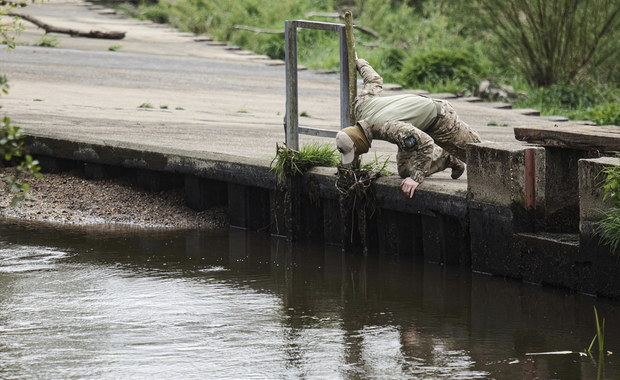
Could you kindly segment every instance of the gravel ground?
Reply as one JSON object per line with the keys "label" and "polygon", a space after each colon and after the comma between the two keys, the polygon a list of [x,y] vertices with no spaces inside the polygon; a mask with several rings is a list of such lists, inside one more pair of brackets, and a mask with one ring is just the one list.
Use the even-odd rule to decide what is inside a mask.
{"label": "gravel ground", "polygon": [[[11,195],[5,192],[0,202],[0,215],[6,218],[38,221],[61,224],[84,225],[128,225],[147,228],[184,229],[214,229],[228,226],[228,219],[225,208],[215,208],[200,212],[196,212],[185,205],[183,191],[179,189],[152,193],[144,191],[120,180],[87,180],[68,173],[60,174],[44,174],[43,178],[30,180],[31,185],[30,198],[13,207],[9,206]],[[0,173],[3,178],[9,169],[0,169]]]}

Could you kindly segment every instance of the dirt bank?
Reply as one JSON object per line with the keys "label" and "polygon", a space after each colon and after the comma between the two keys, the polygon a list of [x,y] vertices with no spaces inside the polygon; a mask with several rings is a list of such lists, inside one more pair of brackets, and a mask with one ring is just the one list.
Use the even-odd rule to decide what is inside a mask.
{"label": "dirt bank", "polygon": [[[5,192],[0,202],[0,215],[4,217],[63,224],[86,225],[128,225],[149,228],[171,228],[214,229],[223,227],[228,225],[226,210],[222,208],[216,208],[201,212],[193,211],[185,205],[183,191],[179,189],[154,193],[146,192],[121,180],[87,180],[68,173],[60,174],[44,174],[43,178],[30,180],[31,185],[30,198],[13,208],[9,204],[12,196]],[[3,178],[7,173],[7,169],[0,169],[0,173]]]}

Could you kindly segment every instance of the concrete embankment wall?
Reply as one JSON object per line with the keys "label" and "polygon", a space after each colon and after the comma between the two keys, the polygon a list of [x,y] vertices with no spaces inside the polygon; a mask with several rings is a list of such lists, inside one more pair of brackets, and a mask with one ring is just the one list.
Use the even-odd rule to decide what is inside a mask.
{"label": "concrete embankment wall", "polygon": [[[582,159],[571,163],[574,168],[563,181],[569,185],[561,197],[578,201],[558,203],[554,192],[558,190],[557,175],[566,176],[566,169],[556,169],[547,164],[553,160],[547,149],[520,143],[482,143],[468,147],[468,183],[456,188],[429,182],[419,189],[412,200],[405,199],[399,189],[400,179],[394,176],[381,178],[373,185],[377,209],[368,222],[367,239],[371,254],[412,255],[423,260],[444,265],[466,265],[477,271],[614,298],[620,298],[620,281],[615,274],[620,270],[620,264],[605,246],[600,245],[593,227],[602,215],[597,211],[610,206],[602,202],[597,176],[603,166],[618,164],[616,159]],[[269,162],[222,154],[189,152],[159,148],[98,142],[80,142],[41,136],[29,136],[28,150],[38,158],[47,171],[77,170],[89,178],[128,177],[149,191],[183,186],[188,204],[197,210],[219,205],[228,206],[231,226],[291,237],[301,241],[308,239],[358,250],[360,235],[348,220],[342,220],[335,168],[315,168],[289,184],[295,191],[287,191],[277,186],[275,177],[269,168]],[[563,221],[559,229],[557,220],[567,215],[577,215],[575,219]]]}

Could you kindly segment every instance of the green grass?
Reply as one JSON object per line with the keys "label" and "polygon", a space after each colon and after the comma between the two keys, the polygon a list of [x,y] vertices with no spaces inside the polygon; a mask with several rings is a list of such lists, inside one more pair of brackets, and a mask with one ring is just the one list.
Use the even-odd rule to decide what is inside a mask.
{"label": "green grass", "polygon": [[611,201],[616,205],[603,213],[603,218],[597,224],[596,231],[600,238],[602,243],[608,245],[613,253],[617,254],[620,243],[620,166],[608,166],[600,173],[605,176],[602,182],[602,187],[604,195],[602,199]]}
{"label": "green grass", "polygon": [[108,50],[111,51],[120,51],[118,50],[122,49],[122,45],[114,44],[116,45],[112,45],[108,47]]}
{"label": "green grass", "polygon": [[159,108],[162,109],[168,109],[168,105],[160,105]]}
{"label": "green grass", "polygon": [[147,102],[145,102],[138,106],[138,108],[147,109],[151,109],[155,108],[151,103]]}
{"label": "green grass", "polygon": [[387,169],[389,162],[389,157],[380,156],[379,157],[375,151],[374,157],[371,161],[367,162],[361,162],[360,169],[365,170],[371,171],[379,174],[382,176],[389,176],[395,174]]}
{"label": "green grass", "polygon": [[44,35],[34,44],[34,46],[49,47],[56,47],[59,45],[59,41],[54,37],[49,37],[51,36]]}
{"label": "green grass", "polygon": [[589,346],[585,351],[588,355],[591,355],[595,340],[598,344],[598,350],[599,354],[605,354],[604,341],[605,321],[604,317],[600,322],[596,307],[594,305],[594,311],[596,331],[595,335],[592,340]]}
{"label": "green grass", "polygon": [[336,149],[330,144],[324,144],[314,143],[301,146],[299,151],[293,150],[285,146],[277,146],[277,150],[276,155],[272,161],[271,165],[271,169],[276,175],[278,181],[282,181],[288,176],[292,176],[303,175],[303,173],[312,167],[319,166],[327,166],[331,167],[339,164],[340,156]]}

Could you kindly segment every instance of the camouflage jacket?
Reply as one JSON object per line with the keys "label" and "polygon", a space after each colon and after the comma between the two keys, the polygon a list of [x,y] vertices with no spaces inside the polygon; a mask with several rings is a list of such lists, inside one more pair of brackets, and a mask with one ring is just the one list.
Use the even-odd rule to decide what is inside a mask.
{"label": "camouflage jacket", "polygon": [[[370,144],[373,139],[385,140],[398,146],[397,162],[399,175],[404,178],[410,177],[417,182],[422,182],[429,172],[434,155],[435,146],[434,141],[430,136],[420,129],[415,127],[411,123],[400,120],[391,120],[375,123],[362,119],[357,123],[363,130]],[[371,98],[381,94],[383,87],[383,79],[364,59],[357,59],[357,65],[364,81],[364,86],[354,101],[355,114],[358,119],[364,114],[364,105]],[[424,98],[429,100],[434,113],[432,119],[438,114],[431,98]]]}

